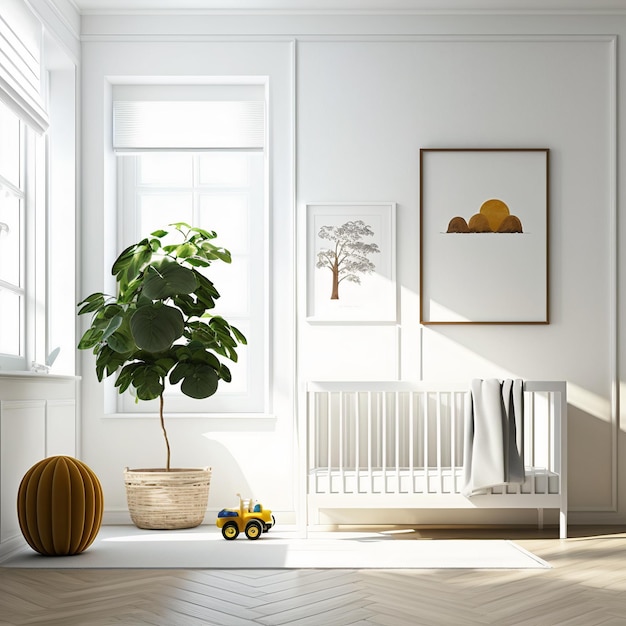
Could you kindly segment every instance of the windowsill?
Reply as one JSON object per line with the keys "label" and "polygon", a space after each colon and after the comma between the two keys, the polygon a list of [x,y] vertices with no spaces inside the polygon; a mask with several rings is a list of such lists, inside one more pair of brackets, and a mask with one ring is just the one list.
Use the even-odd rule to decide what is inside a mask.
{"label": "windowsill", "polygon": [[24,371],[0,371],[0,378],[22,379],[27,380],[49,380],[52,382],[73,381],[77,381],[82,378],[79,376],[65,375],[53,374],[44,372]]}
{"label": "windowsill", "polygon": [[[230,419],[275,420],[277,415],[266,413],[228,413],[224,412],[208,413],[171,413],[166,411],[164,416],[168,419],[172,418],[193,419]],[[103,418],[145,418],[154,419],[159,417],[159,414],[155,412],[139,412],[135,413],[106,413]]]}

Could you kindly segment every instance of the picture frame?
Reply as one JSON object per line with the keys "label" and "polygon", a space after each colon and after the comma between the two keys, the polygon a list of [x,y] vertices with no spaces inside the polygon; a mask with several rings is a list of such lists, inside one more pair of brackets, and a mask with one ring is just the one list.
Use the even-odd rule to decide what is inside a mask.
{"label": "picture frame", "polygon": [[420,154],[420,321],[423,325],[446,324],[549,324],[549,148],[422,148]]}
{"label": "picture frame", "polygon": [[396,250],[396,202],[353,202],[339,203],[325,202],[306,204],[306,320],[311,322],[360,323],[391,323],[397,320]]}

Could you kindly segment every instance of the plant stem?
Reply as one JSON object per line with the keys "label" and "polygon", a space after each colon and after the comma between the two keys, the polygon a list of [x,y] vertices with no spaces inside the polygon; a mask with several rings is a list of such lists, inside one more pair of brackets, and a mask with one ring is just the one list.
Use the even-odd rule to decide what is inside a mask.
{"label": "plant stem", "polygon": [[163,411],[164,402],[163,393],[161,393],[160,398],[160,413],[159,411],[160,418],[160,422],[162,431],[165,441],[167,452],[166,471],[170,471],[170,447],[167,432],[165,426]]}

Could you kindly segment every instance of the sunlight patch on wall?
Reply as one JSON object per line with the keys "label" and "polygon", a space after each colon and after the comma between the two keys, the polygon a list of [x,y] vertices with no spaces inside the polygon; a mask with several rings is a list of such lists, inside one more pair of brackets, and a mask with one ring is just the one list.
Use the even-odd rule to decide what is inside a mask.
{"label": "sunlight patch on wall", "polygon": [[611,422],[611,402],[610,398],[605,398],[570,382],[568,382],[567,386],[568,404],[579,409],[588,415],[607,422]]}

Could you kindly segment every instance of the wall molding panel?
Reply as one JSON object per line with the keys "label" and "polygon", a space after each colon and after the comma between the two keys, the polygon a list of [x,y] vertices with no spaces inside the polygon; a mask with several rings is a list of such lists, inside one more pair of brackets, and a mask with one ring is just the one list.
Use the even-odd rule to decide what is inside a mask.
{"label": "wall molding panel", "polygon": [[0,558],[14,547],[20,534],[16,505],[17,492],[22,478],[31,466],[46,457],[56,455],[76,456],[76,405],[77,379],[71,376],[35,375],[6,375],[0,375]]}

